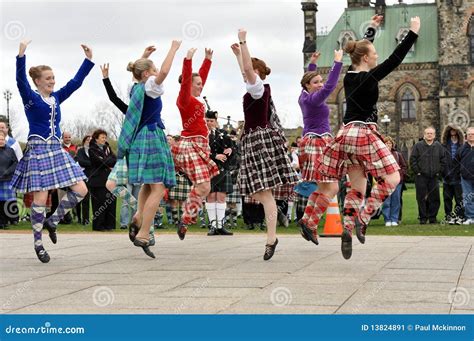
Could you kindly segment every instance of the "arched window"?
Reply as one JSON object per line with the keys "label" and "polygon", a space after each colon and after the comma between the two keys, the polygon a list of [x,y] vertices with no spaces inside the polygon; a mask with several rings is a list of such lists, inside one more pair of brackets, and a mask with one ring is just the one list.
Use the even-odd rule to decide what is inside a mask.
{"label": "arched window", "polygon": [[404,120],[412,120],[416,119],[416,99],[411,89],[408,88],[403,91],[401,98],[401,119]]}
{"label": "arched window", "polygon": [[355,35],[353,31],[342,31],[339,36],[338,42],[339,44],[339,48],[344,49],[344,47],[348,41],[355,40],[357,40]]}

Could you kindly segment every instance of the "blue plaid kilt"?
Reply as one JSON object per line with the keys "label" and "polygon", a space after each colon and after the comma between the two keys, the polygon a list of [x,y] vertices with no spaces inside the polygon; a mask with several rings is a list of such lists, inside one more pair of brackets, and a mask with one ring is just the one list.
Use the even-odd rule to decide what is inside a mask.
{"label": "blue plaid kilt", "polygon": [[117,160],[117,161],[114,167],[108,177],[108,180],[116,182],[116,185],[127,185],[128,183],[128,168],[127,163],[125,158]]}
{"label": "blue plaid kilt", "polygon": [[6,201],[15,200],[16,198],[15,192],[10,189],[10,180],[6,180],[8,181],[0,181],[0,201]]}
{"label": "blue plaid kilt", "polygon": [[239,203],[241,200],[241,194],[238,187],[238,183],[234,183],[233,185],[233,189],[232,193],[228,194],[226,197],[226,202],[229,203]]}
{"label": "blue plaid kilt", "polygon": [[155,123],[144,126],[138,133],[132,143],[130,148],[128,168],[128,182],[132,184],[150,184],[163,183],[165,187],[170,188],[176,185],[175,171],[174,164],[168,143],[164,132]]}
{"label": "blue plaid kilt", "polygon": [[55,138],[52,138],[46,141],[38,137],[31,137],[28,141],[25,154],[18,164],[11,182],[12,189],[18,192],[23,193],[69,187],[87,178],[78,164],[70,155],[70,154],[62,149],[60,141]]}
{"label": "blue plaid kilt", "polygon": [[176,175],[176,186],[172,187],[169,191],[168,198],[171,200],[184,201],[186,200],[191,189],[190,181],[187,178],[183,173],[177,172]]}

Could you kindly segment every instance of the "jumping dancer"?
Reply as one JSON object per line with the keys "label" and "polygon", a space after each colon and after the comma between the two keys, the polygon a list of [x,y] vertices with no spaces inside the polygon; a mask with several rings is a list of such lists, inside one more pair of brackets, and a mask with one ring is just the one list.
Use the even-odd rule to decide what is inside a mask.
{"label": "jumping dancer", "polygon": [[337,85],[342,66],[342,62],[343,50],[338,50],[334,52],[334,64],[328,76],[327,82],[324,83],[322,77],[316,70],[316,63],[319,53],[314,53],[311,58],[308,70],[301,79],[301,85],[303,89],[299,98],[299,104],[303,114],[304,127],[303,132],[303,138],[300,144],[300,154],[299,156],[303,181],[310,182],[316,182],[319,188],[310,195],[303,216],[299,221],[303,238],[318,245],[318,224],[321,217],[328,207],[331,199],[337,194],[338,188],[338,184],[337,180],[326,177],[320,175],[316,166],[318,158],[321,156],[325,148],[332,139],[329,116],[330,110],[326,102],[327,98],[333,92]]}
{"label": "jumping dancer", "polygon": [[[377,66],[377,54],[372,42],[375,35],[375,29],[382,19],[381,15],[373,18],[374,26],[369,28],[363,40],[347,42],[344,50],[350,55],[352,64],[344,78],[344,85],[347,107],[342,126],[336,137],[325,150],[318,168],[322,175],[336,179],[340,179],[346,174],[350,175],[351,187],[346,196],[343,210],[344,222],[344,227],[341,239],[341,250],[344,258],[349,259],[352,254],[352,231],[355,226],[357,237],[361,243],[365,243],[365,233],[371,217],[394,190],[400,181],[399,166],[377,130],[377,117],[378,83],[399,66],[417,39],[420,26],[420,20],[418,16],[411,19],[410,30],[391,55],[384,62]],[[367,183],[367,173],[372,173],[378,185],[372,189],[371,194],[362,210]],[[331,194],[324,193],[328,198]]]}
{"label": "jumping dancer", "polygon": [[242,160],[240,167],[239,182],[242,195],[250,195],[256,200],[263,204],[267,223],[267,241],[263,259],[268,260],[273,256],[278,242],[276,235],[277,206],[271,190],[281,185],[296,183],[298,178],[291,165],[285,145],[286,140],[280,125],[271,96],[271,90],[269,85],[262,82],[271,71],[262,60],[251,57],[246,40],[247,32],[241,28],[238,33],[239,44],[233,44],[231,47],[236,57],[245,82],[247,92],[243,98],[243,107],[245,123],[244,132],[241,138]]}
{"label": "jumping dancer", "polygon": [[[86,57],[74,78],[58,91],[54,91],[55,79],[51,67],[44,65],[29,68],[29,73],[38,91],[32,91],[26,76],[26,59],[25,52],[31,41],[21,41],[16,62],[16,76],[17,84],[22,100],[29,125],[28,141],[25,154],[18,164],[11,182],[12,189],[22,193],[33,192],[34,199],[31,208],[31,220],[34,237],[34,246],[37,257],[43,263],[49,262],[50,258],[42,243],[42,231],[43,227],[48,230],[51,241],[55,244],[57,240],[56,229],[60,220],[85,197],[88,191],[84,181],[86,177],[78,164],[74,161],[70,155],[61,148],[61,132],[59,127],[61,119],[60,104],[66,100],[72,93],[78,89],[94,65],[92,61],[92,51],[87,45],[81,45]],[[46,203],[49,189],[70,188],[63,197],[54,213],[46,220]]]}
{"label": "jumping dancer", "polygon": [[179,94],[177,100],[177,105],[181,115],[183,128],[180,139],[174,147],[173,153],[175,157],[177,169],[185,174],[192,183],[192,188],[184,205],[183,214],[177,230],[178,236],[182,241],[184,239],[187,231],[187,226],[195,222],[198,211],[202,208],[204,198],[210,193],[210,179],[219,173],[217,165],[210,157],[210,148],[208,140],[208,130],[204,116],[206,111],[205,106],[200,97],[203,88],[206,82],[211,65],[211,61],[213,53],[211,49],[205,49],[205,58],[198,73],[192,73],[192,59],[196,51],[195,47],[188,50],[187,55],[183,62],[182,75],[178,78],[181,85]]}
{"label": "jumping dancer", "polygon": [[[126,209],[131,208],[132,214],[132,220],[129,226],[129,237],[132,242],[134,241],[139,229],[139,224],[136,220],[135,214],[137,214],[138,204],[137,200],[141,185],[142,184],[132,184],[128,183],[128,171],[126,159],[124,157],[123,159],[119,159],[109,175],[106,184],[106,188],[117,197],[121,197],[125,203]],[[103,83],[110,101],[126,116],[128,105],[118,97],[113,87],[109,77],[109,63],[100,66],[103,77]],[[141,58],[148,59],[151,54],[157,49],[153,46],[148,46],[144,51]],[[150,230],[150,247],[155,244],[153,227]]]}
{"label": "jumping dancer", "polygon": [[140,228],[134,239],[134,245],[142,248],[149,257],[156,258],[149,248],[149,231],[159,205],[166,189],[176,185],[174,170],[174,165],[164,130],[164,126],[161,119],[163,84],[170,70],[175,55],[180,46],[181,41],[173,41],[170,49],[162,64],[160,71],[158,71],[151,60],[144,58],[129,63],[127,69],[139,83],[134,85],[131,92],[131,98],[122,130],[118,142],[118,159],[126,157],[128,164],[128,183],[143,184],[139,193],[136,221],[140,224]]}

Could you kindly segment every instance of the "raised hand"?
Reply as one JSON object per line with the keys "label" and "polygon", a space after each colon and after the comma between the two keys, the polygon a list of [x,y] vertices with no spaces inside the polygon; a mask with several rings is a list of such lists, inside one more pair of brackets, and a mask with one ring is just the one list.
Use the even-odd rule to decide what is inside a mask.
{"label": "raised hand", "polygon": [[179,47],[180,48],[182,41],[180,40],[173,40],[172,42],[171,49],[175,50],[173,51],[178,51]]}
{"label": "raised hand", "polygon": [[20,42],[19,49],[19,57],[23,57],[24,54],[26,50],[28,45],[30,44],[32,40],[24,40]]}
{"label": "raised hand", "polygon": [[233,52],[236,56],[239,56],[241,52],[240,49],[240,45],[237,43],[235,43],[231,45],[231,48]]}
{"label": "raised hand", "polygon": [[383,20],[383,16],[381,15],[374,15],[371,19],[371,26],[375,28],[378,28]]}
{"label": "raised hand", "polygon": [[417,16],[411,18],[410,29],[412,31],[417,34],[418,34],[421,25],[420,18]]}
{"label": "raised hand", "polygon": [[337,50],[335,50],[334,53],[334,61],[339,62],[341,62],[343,57],[343,50],[341,49]]}
{"label": "raised hand", "polygon": [[238,30],[238,34],[239,42],[245,42],[246,40],[247,31],[244,29],[242,28]]}
{"label": "raised hand", "polygon": [[313,53],[312,54],[310,58],[310,63],[312,64],[316,64],[321,54],[319,51],[317,51]]}
{"label": "raised hand", "polygon": [[156,51],[155,45],[154,47],[153,45],[151,46],[146,47],[142,55],[142,58],[144,58],[148,59],[151,54]]}
{"label": "raised hand", "polygon": [[81,44],[81,46],[83,49],[87,59],[91,60],[92,58],[92,51],[87,45],[83,44]]}
{"label": "raised hand", "polygon": [[211,60],[213,55],[213,50],[209,48],[205,48],[205,58]]}
{"label": "raised hand", "polygon": [[109,78],[109,63],[107,63],[102,66],[101,64],[100,66],[100,70],[101,68],[102,74],[104,79]]}
{"label": "raised hand", "polygon": [[197,48],[190,48],[187,53],[186,58],[187,59],[192,59],[194,55],[195,51],[196,53]]}

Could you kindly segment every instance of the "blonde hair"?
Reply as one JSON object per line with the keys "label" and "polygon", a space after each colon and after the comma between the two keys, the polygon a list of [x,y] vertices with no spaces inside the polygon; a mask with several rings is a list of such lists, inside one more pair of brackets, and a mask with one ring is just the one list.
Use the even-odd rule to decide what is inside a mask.
{"label": "blonde hair", "polygon": [[344,51],[350,55],[351,61],[353,65],[358,65],[361,63],[362,57],[368,54],[370,50],[369,48],[372,44],[371,42],[365,39],[361,39],[363,40],[356,41],[352,41],[352,40],[347,42],[344,47]]}
{"label": "blonde hair", "polygon": [[150,70],[153,66],[153,62],[149,59],[145,58],[141,58],[133,62],[129,62],[128,66],[127,67],[127,71],[128,71],[132,72],[133,76],[136,80],[141,81],[143,72]]}
{"label": "blonde hair", "polygon": [[35,66],[30,68],[29,70],[29,74],[33,81],[35,85],[37,85],[36,84],[35,80],[41,78],[42,72],[48,70],[52,71],[52,69],[50,66],[44,65],[38,65],[40,66]]}

